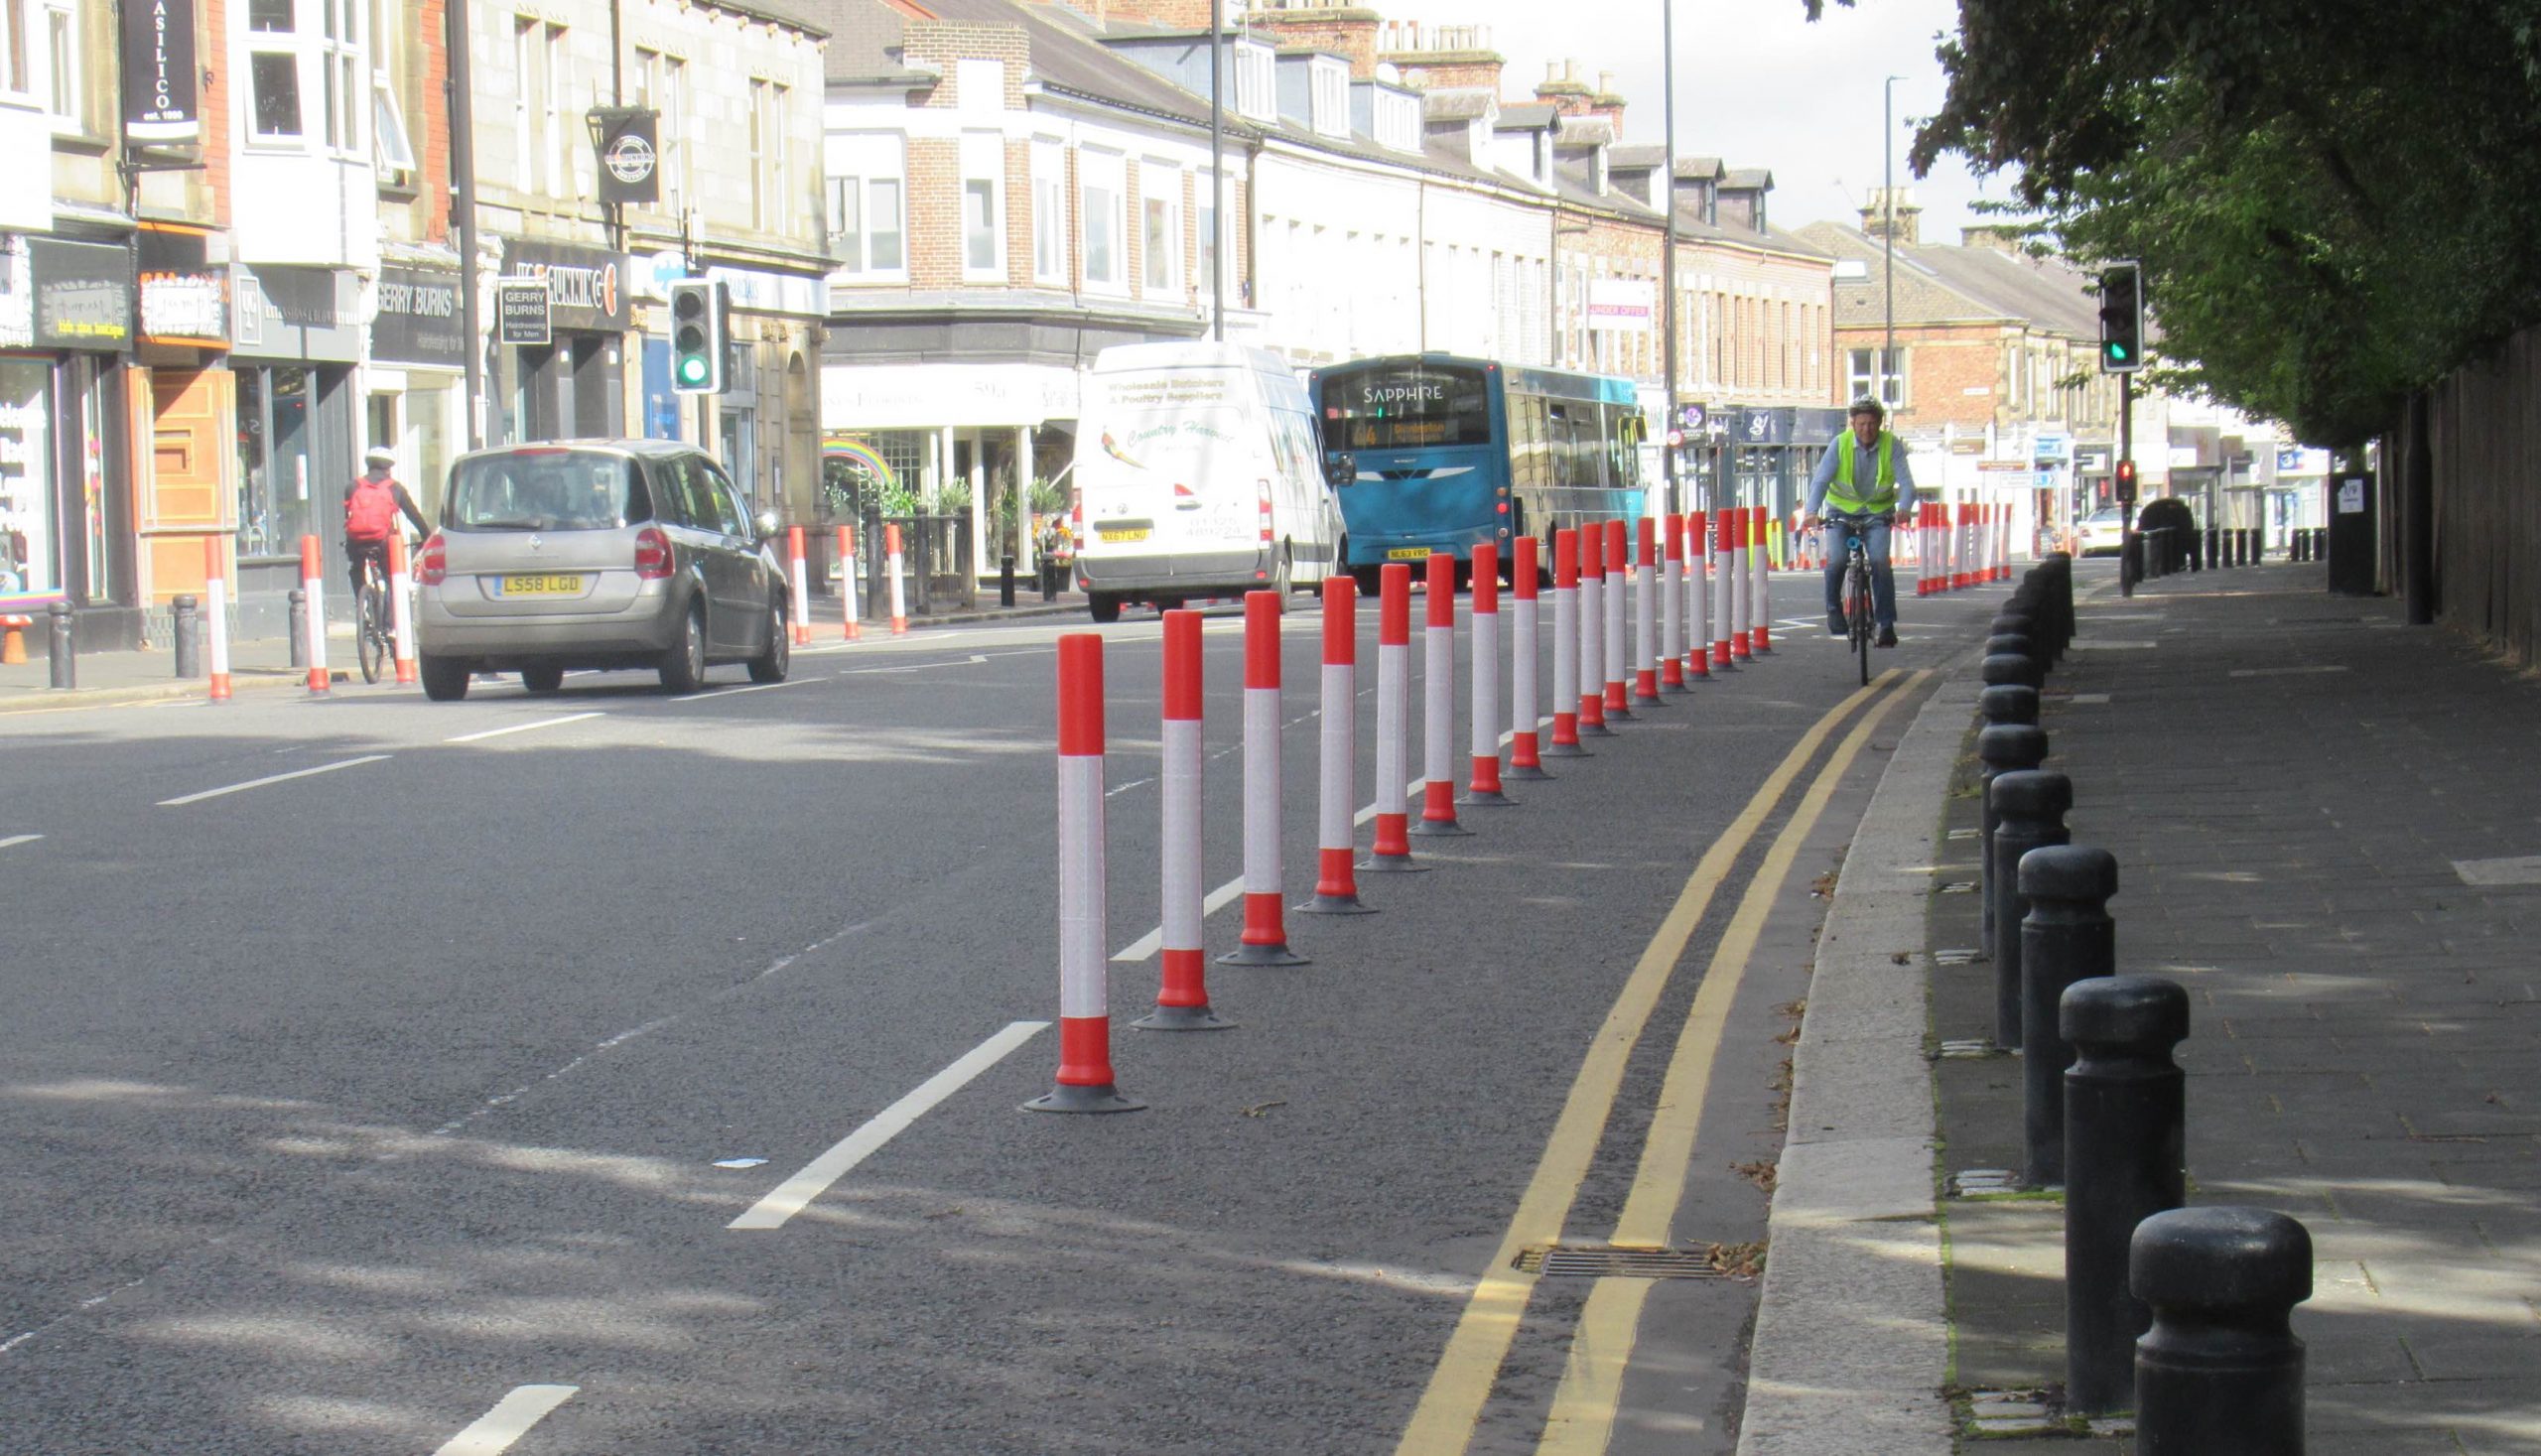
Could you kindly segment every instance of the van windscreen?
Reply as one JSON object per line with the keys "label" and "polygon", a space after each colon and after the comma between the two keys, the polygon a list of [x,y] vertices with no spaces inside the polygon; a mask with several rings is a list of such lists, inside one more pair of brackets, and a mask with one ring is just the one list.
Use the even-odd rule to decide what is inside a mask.
{"label": "van windscreen", "polygon": [[464,460],[454,473],[445,524],[459,530],[609,530],[652,517],[651,506],[630,460],[603,452],[534,448]]}
{"label": "van windscreen", "polygon": [[1479,368],[1423,363],[1404,363],[1323,377],[1320,402],[1328,448],[1357,451],[1491,444],[1486,379]]}

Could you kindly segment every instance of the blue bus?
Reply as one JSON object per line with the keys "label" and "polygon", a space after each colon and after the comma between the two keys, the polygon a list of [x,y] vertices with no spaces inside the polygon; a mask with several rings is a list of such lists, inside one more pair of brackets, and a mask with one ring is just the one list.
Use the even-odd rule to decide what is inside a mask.
{"label": "blue bus", "polygon": [[1514,561],[1513,542],[1529,534],[1546,543],[1540,569],[1549,573],[1551,532],[1592,519],[1638,518],[1645,505],[1641,447],[1646,429],[1635,385],[1628,380],[1435,353],[1357,360],[1314,370],[1309,387],[1320,418],[1328,472],[1336,482],[1347,535],[1346,563],[1365,591],[1376,591],[1381,565],[1394,559],[1418,563],[1437,551],[1453,555],[1464,578],[1476,544],[1496,543],[1504,576]]}

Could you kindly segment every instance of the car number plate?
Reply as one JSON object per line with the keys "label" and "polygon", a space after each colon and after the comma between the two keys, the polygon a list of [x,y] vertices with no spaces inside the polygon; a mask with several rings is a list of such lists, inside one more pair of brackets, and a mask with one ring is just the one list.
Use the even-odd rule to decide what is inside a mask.
{"label": "car number plate", "polygon": [[1098,534],[1101,540],[1107,543],[1128,543],[1145,541],[1150,537],[1150,528],[1144,527],[1119,528],[1107,528],[1098,526]]}
{"label": "car number plate", "polygon": [[1426,560],[1432,553],[1429,548],[1420,547],[1392,549],[1388,553],[1388,560]]}
{"label": "car number plate", "polygon": [[584,578],[577,574],[509,575],[498,580],[497,595],[504,596],[565,596],[581,595],[584,589]]}

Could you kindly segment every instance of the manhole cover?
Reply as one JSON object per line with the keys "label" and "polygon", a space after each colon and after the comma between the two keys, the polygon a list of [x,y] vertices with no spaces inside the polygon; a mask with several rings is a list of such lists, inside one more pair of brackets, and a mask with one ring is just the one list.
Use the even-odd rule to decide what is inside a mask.
{"label": "manhole cover", "polygon": [[1548,1277],[1721,1278],[1723,1274],[1711,1264],[1708,1250],[1619,1248],[1607,1246],[1565,1246],[1524,1250],[1515,1260],[1516,1268]]}

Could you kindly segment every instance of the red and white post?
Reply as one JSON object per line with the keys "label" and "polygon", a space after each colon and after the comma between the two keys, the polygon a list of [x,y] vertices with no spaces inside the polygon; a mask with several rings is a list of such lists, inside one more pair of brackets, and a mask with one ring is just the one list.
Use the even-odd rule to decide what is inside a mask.
{"label": "red and white post", "polygon": [[1407,837],[1409,719],[1409,566],[1404,563],[1387,563],[1381,569],[1374,842],[1370,860],[1364,867],[1373,872],[1410,872],[1429,868],[1414,861]]}
{"label": "red and white post", "polygon": [[1323,590],[1318,828],[1318,876],[1312,900],[1298,909],[1306,913],[1356,914],[1374,912],[1360,901],[1355,879],[1356,609],[1355,583],[1345,574],[1325,578]]}
{"label": "red and white post", "polygon": [[1248,591],[1245,605],[1243,927],[1238,949],[1220,958],[1220,964],[1276,967],[1309,964],[1287,946],[1283,920],[1281,824],[1282,792],[1279,755],[1281,680],[1280,629],[1282,595],[1275,591]]}
{"label": "red and white post", "polygon": [[305,607],[304,648],[308,663],[307,688],[312,696],[331,696],[332,680],[326,657],[328,634],[325,613],[323,556],[320,538],[312,534],[303,536],[301,543],[302,585]]}
{"label": "red and white post", "polygon": [[1538,780],[1551,777],[1542,767],[1539,730],[1541,697],[1538,687],[1539,545],[1534,536],[1519,536],[1514,542],[1511,674],[1512,688],[1512,746],[1506,777],[1517,780]]}
{"label": "red and white post", "polygon": [[1722,672],[1732,667],[1735,656],[1734,628],[1736,558],[1733,521],[1736,514],[1735,507],[1719,507],[1712,512],[1712,610],[1713,620],[1712,669]]}
{"label": "red and white post", "polygon": [[1234,1025],[1212,1011],[1205,985],[1203,811],[1203,678],[1200,612],[1180,609],[1163,614],[1160,801],[1162,805],[1160,983],[1154,1011],[1132,1024],[1140,1030],[1211,1030]]}
{"label": "red and white post", "polygon": [[1753,516],[1755,578],[1751,596],[1753,610],[1751,642],[1754,654],[1767,654],[1772,651],[1771,636],[1772,609],[1771,593],[1772,552],[1770,544],[1771,513],[1763,507],[1756,507]]}
{"label": "red and white post", "polygon": [[1455,564],[1453,556],[1434,551],[1427,560],[1425,628],[1423,644],[1423,728],[1424,764],[1422,812],[1408,832],[1420,836],[1459,836],[1471,834],[1457,819],[1453,780],[1453,707],[1454,701],[1453,630],[1455,615]]}
{"label": "red and white post", "polygon": [[1471,682],[1469,703],[1471,774],[1464,802],[1471,805],[1513,806],[1502,788],[1499,749],[1499,660],[1500,630],[1498,549],[1492,542],[1476,544],[1472,553],[1470,628]]}
{"label": "red and white post", "polygon": [[860,586],[854,528],[848,525],[841,525],[836,528],[837,557],[841,565],[841,591],[844,640],[855,641],[861,638],[859,603]]}
{"label": "red and white post", "polygon": [[901,636],[907,633],[907,620],[905,604],[903,545],[899,525],[887,523],[884,528],[890,613],[889,628],[891,636]]}
{"label": "red and white post", "polygon": [[1638,704],[1660,703],[1658,658],[1659,614],[1657,560],[1657,519],[1645,514],[1636,520],[1634,568],[1635,627],[1632,698]]}
{"label": "red and white post", "polygon": [[1933,507],[1930,501],[1918,501],[1914,521],[1914,547],[1917,572],[1916,596],[1923,597],[1932,596],[1934,587],[1934,575],[1931,569],[1931,544]]}
{"label": "red and white post", "polygon": [[1684,519],[1686,564],[1687,631],[1686,669],[1691,679],[1709,678],[1711,653],[1711,587],[1709,570],[1711,551],[1707,513],[1699,511],[1688,513]]}
{"label": "red and white post", "polygon": [[1750,507],[1733,507],[1727,512],[1730,548],[1729,552],[1731,627],[1730,633],[1731,655],[1734,661],[1745,662],[1752,658],[1752,555],[1750,543]]}
{"label": "red and white post", "polygon": [[1580,743],[1580,708],[1582,704],[1579,657],[1581,644],[1579,531],[1566,528],[1554,532],[1554,642],[1552,734],[1544,756],[1568,758],[1590,756]]}
{"label": "red and white post", "polygon": [[1603,563],[1605,534],[1602,523],[1590,521],[1578,527],[1578,575],[1577,730],[1581,736],[1611,735],[1613,730],[1606,725],[1603,662],[1606,576]]}
{"label": "red and white post", "polygon": [[227,612],[228,593],[224,538],[213,536],[204,539],[205,575],[205,632],[207,641],[208,701],[219,704],[230,700],[231,690]]}
{"label": "red and white post", "polygon": [[1059,862],[1060,1062],[1052,1092],[1023,1105],[1025,1110],[1061,1113],[1108,1113],[1134,1111],[1145,1105],[1117,1091],[1110,1053],[1108,994],[1104,780],[1105,729],[1102,638],[1093,633],[1071,633],[1058,640],[1057,744],[1057,843]]}
{"label": "red and white post", "polygon": [[1962,500],[1955,505],[1952,527],[1950,590],[1965,590],[1973,584],[1971,561],[1972,529],[1970,522],[1971,506]]}
{"label": "red and white post", "polygon": [[415,625],[412,612],[410,563],[402,531],[392,531],[387,539],[388,586],[394,660],[394,681],[400,685],[413,685],[417,680]]}
{"label": "red and white post", "polygon": [[808,645],[812,639],[808,605],[808,572],[804,529],[797,524],[787,529],[790,585],[790,617],[789,628],[792,644],[797,646]]}
{"label": "red and white post", "polygon": [[1684,588],[1683,515],[1671,513],[1664,516],[1661,529],[1665,540],[1661,613],[1661,691],[1672,695],[1688,691],[1684,678]]}
{"label": "red and white post", "polygon": [[1628,523],[1618,518],[1603,522],[1604,610],[1603,687],[1603,710],[1606,721],[1629,719],[1633,716],[1628,697],[1631,667],[1627,586],[1630,570]]}

